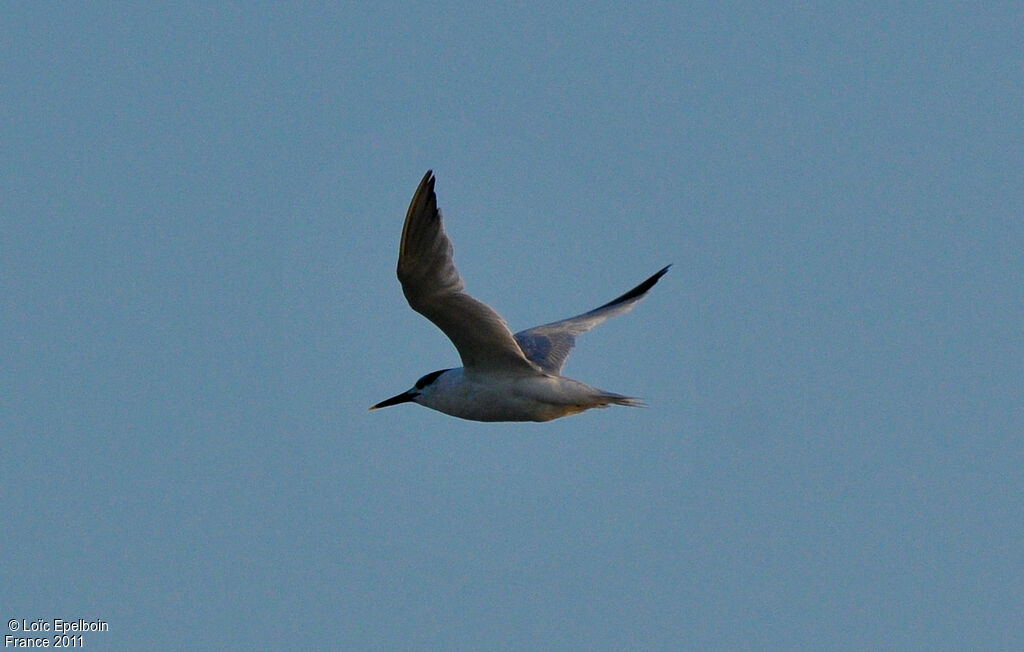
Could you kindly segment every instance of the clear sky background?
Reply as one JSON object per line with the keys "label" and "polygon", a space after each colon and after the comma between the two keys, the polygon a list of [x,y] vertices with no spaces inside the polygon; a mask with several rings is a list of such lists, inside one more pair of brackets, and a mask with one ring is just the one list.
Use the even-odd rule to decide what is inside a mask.
{"label": "clear sky background", "polygon": [[[89,649],[229,648],[266,649],[1023,649],[1024,625],[1024,17],[1019,3],[827,3],[458,4],[40,3],[3,3],[0,153],[0,488],[2,499],[0,617],[105,619],[111,631],[85,635]],[[635,310],[582,337],[565,373],[600,388],[645,398],[647,409],[609,408],[544,424],[478,424],[409,405],[367,412],[429,371],[460,364],[444,335],[406,305],[393,272],[407,202],[427,168],[435,169],[439,199],[468,290],[500,311],[515,330],[576,314],[611,299],[670,262],[674,267]]]}

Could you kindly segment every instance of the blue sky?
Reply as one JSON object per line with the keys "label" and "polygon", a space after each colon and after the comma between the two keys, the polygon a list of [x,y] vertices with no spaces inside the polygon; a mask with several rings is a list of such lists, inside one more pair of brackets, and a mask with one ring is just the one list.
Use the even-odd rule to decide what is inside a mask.
{"label": "blue sky", "polygon": [[[90,649],[177,647],[408,649],[1018,649],[1024,646],[1024,334],[1024,21],[1016,3],[818,5],[797,3],[427,5],[7,3],[0,10],[3,154],[0,178],[0,393],[2,536],[0,608],[5,619],[103,619],[111,631],[85,635]],[[431,167],[460,270],[471,293],[498,309],[516,330],[595,308],[671,262],[675,266],[634,311],[582,336],[565,372],[587,383],[647,400],[647,409],[610,408],[544,424],[478,424],[412,406],[366,411],[428,371],[459,364],[445,337],[404,303],[394,272],[401,221],[417,182]]]}

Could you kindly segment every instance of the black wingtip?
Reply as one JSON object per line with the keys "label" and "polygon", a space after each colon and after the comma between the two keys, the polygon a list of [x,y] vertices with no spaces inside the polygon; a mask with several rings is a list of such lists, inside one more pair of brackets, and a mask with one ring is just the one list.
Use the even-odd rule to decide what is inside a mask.
{"label": "black wingtip", "polygon": [[673,264],[669,264],[635,287],[619,297],[601,306],[594,310],[598,310],[634,299],[643,295],[653,287],[663,275],[664,276]]}
{"label": "black wingtip", "polygon": [[657,283],[660,278],[665,275],[671,266],[671,263],[660,270],[618,299],[621,301],[627,300],[644,294]]}
{"label": "black wingtip", "polygon": [[415,209],[420,210],[428,209],[432,212],[436,212],[436,195],[434,190],[435,180],[432,170],[428,169],[421,181],[414,195],[409,209],[410,213]]}
{"label": "black wingtip", "polygon": [[410,229],[416,228],[411,225],[415,216],[425,216],[424,221],[439,220],[440,216],[437,206],[437,200],[434,188],[435,179],[431,170],[428,169],[417,188],[410,202],[403,225],[399,248],[399,265],[401,269],[402,261],[405,257],[406,244],[410,234]]}

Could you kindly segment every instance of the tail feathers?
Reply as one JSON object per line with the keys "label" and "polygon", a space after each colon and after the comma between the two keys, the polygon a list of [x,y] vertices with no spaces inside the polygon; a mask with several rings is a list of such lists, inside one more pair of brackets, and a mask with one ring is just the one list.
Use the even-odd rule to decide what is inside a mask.
{"label": "tail feathers", "polygon": [[600,407],[605,407],[612,404],[633,407],[646,407],[646,404],[641,400],[637,398],[622,395],[608,392],[602,392],[598,397],[601,402]]}

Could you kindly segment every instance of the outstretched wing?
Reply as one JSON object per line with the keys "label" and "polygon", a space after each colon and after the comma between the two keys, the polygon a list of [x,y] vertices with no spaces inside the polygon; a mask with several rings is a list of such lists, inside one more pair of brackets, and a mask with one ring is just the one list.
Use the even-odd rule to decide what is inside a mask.
{"label": "outstretched wing", "polygon": [[440,328],[455,346],[468,373],[476,371],[491,371],[536,373],[538,368],[526,358],[503,319],[493,309],[464,292],[464,284],[453,262],[452,245],[444,229],[434,190],[435,178],[428,169],[412,198],[402,231],[397,270],[397,275],[410,306]]}
{"label": "outstretched wing", "polygon": [[593,310],[571,318],[535,327],[515,334],[514,338],[528,359],[548,373],[559,374],[575,343],[576,336],[589,330],[613,316],[628,312],[669,269],[670,265],[662,269],[634,288],[621,296]]}

